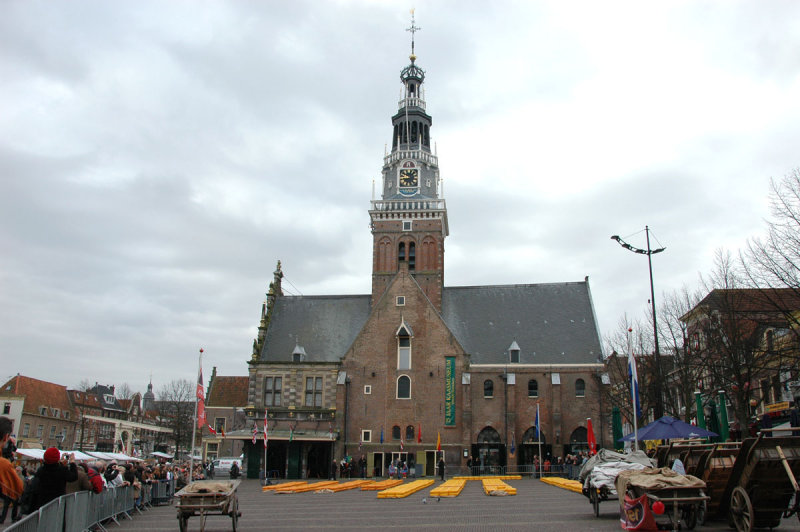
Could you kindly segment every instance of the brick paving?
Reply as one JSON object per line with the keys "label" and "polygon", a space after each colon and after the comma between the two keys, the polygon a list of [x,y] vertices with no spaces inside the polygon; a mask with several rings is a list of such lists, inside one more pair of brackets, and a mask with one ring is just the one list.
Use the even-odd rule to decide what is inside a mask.
{"label": "brick paving", "polygon": [[[283,495],[262,492],[258,480],[243,480],[238,495],[242,515],[239,521],[239,530],[358,530],[375,529],[432,530],[526,530],[566,532],[571,531],[620,531],[618,501],[606,501],[600,505],[601,517],[595,517],[590,504],[584,496],[530,479],[508,482],[518,490],[515,496],[491,497],[484,494],[479,481],[469,481],[459,497],[432,499],[428,496],[431,489],[439,485],[439,480],[431,487],[404,499],[377,499],[376,493],[356,490],[321,494],[311,492]],[[177,512],[173,506],[161,506],[121,522],[121,527],[111,526],[111,530],[132,531],[174,531],[178,529]],[[212,516],[207,519],[205,530],[211,532],[232,530],[230,517]],[[780,531],[800,532],[800,521],[793,517],[783,520]],[[727,530],[726,522],[720,522],[696,528],[698,530]],[[200,517],[191,517],[188,522],[190,531],[200,531]]]}

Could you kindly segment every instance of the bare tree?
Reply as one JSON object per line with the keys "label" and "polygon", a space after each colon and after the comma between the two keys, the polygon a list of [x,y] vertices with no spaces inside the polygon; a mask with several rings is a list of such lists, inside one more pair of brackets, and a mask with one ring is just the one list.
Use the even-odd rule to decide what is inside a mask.
{"label": "bare tree", "polygon": [[750,400],[763,400],[765,395],[754,393],[760,378],[775,373],[777,360],[774,353],[765,347],[764,339],[766,330],[784,320],[763,297],[760,290],[743,288],[743,282],[745,278],[728,252],[718,251],[714,269],[708,277],[702,279],[707,294],[686,316],[689,335],[690,353],[702,370],[701,382],[706,392],[725,390],[731,401],[737,422],[744,431],[750,420]]}
{"label": "bare tree", "polygon": [[124,382],[115,388],[115,394],[118,399],[126,400],[131,399],[134,393],[132,389],[128,383]]}
{"label": "bare tree", "polygon": [[[763,238],[754,238],[750,240],[741,260],[751,285],[758,288],[783,289],[791,294],[793,301],[800,301],[800,168],[796,168],[780,180],[771,180],[769,200],[772,218],[767,221],[767,236]],[[777,309],[783,312],[795,335],[800,336],[800,314],[796,313],[797,308],[787,309],[784,301],[773,301]],[[772,292],[765,291],[765,297],[771,297]]]}
{"label": "bare tree", "polygon": [[165,385],[159,390],[157,407],[160,416],[172,430],[175,443],[175,456],[179,456],[181,448],[188,448],[191,452],[191,440],[195,401],[195,385],[187,379],[176,379]]}
{"label": "bare tree", "polygon": [[85,443],[92,441],[91,434],[87,438],[87,431],[91,433],[96,427],[96,422],[87,420],[86,415],[88,414],[90,406],[90,395],[93,395],[92,390],[94,386],[89,379],[82,379],[72,394],[72,399],[74,404],[77,408],[78,412],[80,426],[79,430],[80,434],[76,443],[79,451],[83,451]]}
{"label": "bare tree", "polygon": [[687,422],[691,421],[694,402],[694,395],[704,368],[696,363],[696,359],[690,348],[688,324],[681,319],[690,312],[700,300],[700,295],[685,287],[678,292],[664,294],[659,309],[659,335],[667,357],[661,358],[669,367],[662,368],[662,375],[666,375],[663,393],[667,412]]}
{"label": "bare tree", "polygon": [[637,364],[637,371],[639,379],[641,413],[645,414],[655,405],[654,386],[654,370],[653,363],[654,357],[648,355],[653,352],[652,331],[650,324],[640,320],[630,320],[627,315],[621,318],[616,329],[611,335],[606,337],[607,352],[611,353],[605,360],[606,368],[611,385],[602,389],[608,394],[606,399],[611,407],[618,407],[623,417],[633,424],[633,408],[630,381],[628,376],[629,330],[632,345]]}

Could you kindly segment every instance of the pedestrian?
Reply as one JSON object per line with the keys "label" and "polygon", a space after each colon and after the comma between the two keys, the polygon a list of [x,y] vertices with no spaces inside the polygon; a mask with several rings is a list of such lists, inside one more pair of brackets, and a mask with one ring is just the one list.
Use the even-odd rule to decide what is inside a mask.
{"label": "pedestrian", "polygon": [[208,465],[208,471],[209,479],[213,480],[214,478],[214,462],[215,461],[211,460]]}
{"label": "pedestrian", "polygon": [[12,444],[11,435],[13,428],[13,423],[10,418],[4,416],[0,418],[0,447],[3,451],[0,460],[0,492],[2,495],[3,505],[2,514],[0,517],[0,523],[4,523],[10,505],[12,521],[18,520],[19,500],[23,492],[23,482],[19,475],[7,456],[10,453],[13,458],[13,452],[9,453],[5,450],[10,449]]}
{"label": "pedestrian", "polygon": [[80,491],[89,491],[93,489],[92,484],[89,479],[87,466],[84,464],[79,464],[77,468],[77,479],[71,482],[67,482],[65,492],[67,494],[74,493]]}
{"label": "pedestrian", "polygon": [[442,481],[446,480],[445,479],[445,462],[442,455],[439,460],[438,463],[439,473]]}
{"label": "pedestrian", "polygon": [[358,463],[361,476],[362,480],[366,478],[367,467],[367,463],[365,455],[362,454],[360,459]]}
{"label": "pedestrian", "polygon": [[336,480],[337,463],[335,459],[332,462],[330,469],[330,480],[332,481]]}

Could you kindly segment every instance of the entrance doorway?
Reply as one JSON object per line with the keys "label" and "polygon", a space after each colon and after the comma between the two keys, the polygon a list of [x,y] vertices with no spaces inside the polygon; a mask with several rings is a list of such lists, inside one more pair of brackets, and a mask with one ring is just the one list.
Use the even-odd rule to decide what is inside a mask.
{"label": "entrance doorway", "polygon": [[[370,458],[372,462],[372,468],[368,472],[368,476],[377,477],[384,477],[384,453],[380,452],[370,453]],[[368,470],[369,468],[369,459],[368,461]]]}

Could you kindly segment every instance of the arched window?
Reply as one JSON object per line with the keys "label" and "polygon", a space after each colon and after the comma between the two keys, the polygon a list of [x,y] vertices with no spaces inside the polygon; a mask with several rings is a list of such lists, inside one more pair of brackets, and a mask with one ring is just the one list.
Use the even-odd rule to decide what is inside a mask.
{"label": "arched window", "polygon": [[412,359],[411,344],[411,340],[413,336],[409,326],[403,322],[397,332],[398,351],[397,360],[397,370],[407,370],[411,369]]}
{"label": "arched window", "polygon": [[406,259],[406,247],[404,242],[399,243],[398,252],[398,260],[401,261],[405,261]]}
{"label": "arched window", "polygon": [[538,381],[535,379],[530,379],[528,382],[528,397],[534,398],[538,397]]}
{"label": "arched window", "polygon": [[399,426],[396,425],[392,427],[392,439],[395,440],[400,440],[401,438],[401,430]]}
{"label": "arched window", "polygon": [[411,142],[413,143],[417,141],[417,123],[418,122],[414,121],[411,126]]}
{"label": "arched window", "polygon": [[407,442],[412,441],[414,440],[415,434],[415,430],[413,425],[410,425],[406,427],[405,434],[405,439]]}
{"label": "arched window", "polygon": [[575,382],[575,393],[576,397],[584,397],[585,395],[585,382],[584,380],[579,378]]}
{"label": "arched window", "polygon": [[415,243],[410,241],[409,246],[409,270],[414,272],[415,268]]}
{"label": "arched window", "polygon": [[411,385],[409,376],[403,375],[397,379],[397,399],[410,399],[410,387]]}
{"label": "arched window", "polygon": [[493,397],[493,381],[489,379],[488,379],[484,381],[484,397],[487,398]]}

